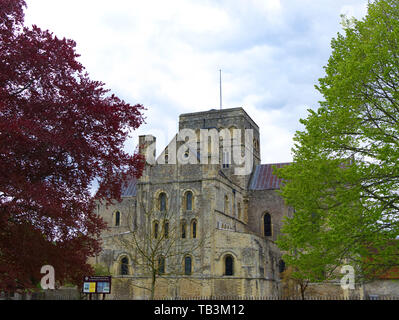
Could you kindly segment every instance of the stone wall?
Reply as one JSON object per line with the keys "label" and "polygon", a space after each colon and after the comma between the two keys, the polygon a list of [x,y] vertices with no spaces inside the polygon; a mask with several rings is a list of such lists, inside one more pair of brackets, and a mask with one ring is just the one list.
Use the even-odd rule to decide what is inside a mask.
{"label": "stone wall", "polygon": [[365,283],[364,286],[364,294],[367,296],[376,296],[380,297],[389,296],[399,296],[399,279],[391,279],[387,280],[378,280],[371,282]]}
{"label": "stone wall", "polygon": [[[137,195],[133,197],[125,197],[123,201],[107,208],[101,206],[97,212],[110,224],[109,230],[102,235],[104,249],[100,256],[93,259],[94,263],[105,264],[112,274],[117,277],[113,289],[115,298],[127,297],[142,298],[148,296],[148,292],[138,287],[143,286],[148,287],[149,276],[148,271],[132,262],[138,253],[134,250],[121,247],[120,239],[127,239],[133,231],[145,237],[151,235],[154,219],[161,223],[165,216],[169,219],[171,230],[176,230],[176,248],[185,249],[200,243],[199,248],[192,255],[193,271],[191,276],[183,275],[183,256],[178,256],[166,262],[167,276],[158,283],[156,295],[160,297],[165,296],[179,296],[184,297],[217,295],[244,296],[265,296],[278,295],[280,291],[280,280],[278,270],[278,262],[281,255],[274,242],[281,224],[282,216],[290,213],[279,196],[273,191],[248,192],[247,187],[251,175],[234,177],[234,165],[224,169],[220,164],[212,165],[190,164],[186,165],[172,164],[147,165],[137,185]],[[254,129],[254,164],[260,163],[259,136],[259,128],[242,108],[236,108],[180,115],[179,129],[186,128],[194,129],[197,133],[201,129]],[[263,237],[261,220],[265,210],[272,214],[273,236],[267,238]],[[228,254],[234,259],[234,275],[225,275],[225,259]],[[157,202],[162,191],[167,194],[166,215],[160,211]],[[184,194],[188,191],[193,192],[193,210],[186,210],[184,204]],[[121,257],[129,257],[129,275],[121,277]],[[180,238],[180,227],[183,220],[187,222],[186,239]],[[193,238],[190,227],[194,218],[198,224],[197,238]],[[121,213],[121,225],[116,228],[114,218],[116,210]],[[244,134],[241,140],[241,147],[244,147]],[[149,144],[143,144],[142,153]],[[171,265],[178,272],[171,272]],[[148,213],[151,217],[151,221],[147,221]]]}
{"label": "stone wall", "polygon": [[267,238],[274,241],[278,239],[283,222],[283,218],[286,216],[292,216],[292,209],[286,206],[282,197],[278,194],[276,190],[257,190],[248,192],[248,228],[253,232],[261,236],[264,236],[263,225],[263,217],[267,211],[271,215],[272,229],[272,236]]}

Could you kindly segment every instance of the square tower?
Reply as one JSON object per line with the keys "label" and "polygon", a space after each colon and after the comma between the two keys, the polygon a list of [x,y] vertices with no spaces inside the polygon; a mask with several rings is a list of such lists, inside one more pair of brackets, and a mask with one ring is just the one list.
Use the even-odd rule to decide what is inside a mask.
{"label": "square tower", "polygon": [[[208,130],[209,134],[216,132],[219,134],[219,149],[218,147],[220,169],[228,178],[237,183],[244,189],[247,187],[249,177],[254,169],[261,161],[260,157],[259,128],[258,126],[245,111],[242,107],[238,108],[222,109],[218,110],[214,109],[207,111],[191,113],[181,114],[179,118],[179,131],[186,129],[191,129],[196,132],[197,140],[197,149],[199,154],[201,149],[200,140],[204,138],[200,132]],[[231,139],[229,143],[225,142],[223,137]],[[209,137],[207,142],[211,145],[211,138]],[[240,151],[242,154],[235,154],[234,151]],[[208,153],[208,157],[211,151],[209,146]],[[249,153],[252,154],[248,158]]]}

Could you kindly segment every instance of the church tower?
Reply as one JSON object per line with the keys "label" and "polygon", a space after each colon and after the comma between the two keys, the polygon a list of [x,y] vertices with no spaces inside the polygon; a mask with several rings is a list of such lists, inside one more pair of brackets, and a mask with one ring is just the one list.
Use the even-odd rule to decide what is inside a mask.
{"label": "church tower", "polygon": [[[197,154],[201,155],[201,151],[205,150],[205,155],[199,156],[200,159],[204,159],[204,156],[209,158],[208,164],[212,163],[210,159],[212,152],[218,152],[218,164],[224,175],[236,183],[242,188],[246,189],[253,169],[261,162],[260,155],[259,132],[259,127],[249,116],[243,108],[218,109],[213,109],[208,111],[183,114],[179,116],[179,131],[186,129],[190,129],[196,131],[197,143]],[[218,145],[215,149],[212,140],[213,133],[217,133],[219,141]],[[201,141],[203,141],[205,148],[201,149]]]}

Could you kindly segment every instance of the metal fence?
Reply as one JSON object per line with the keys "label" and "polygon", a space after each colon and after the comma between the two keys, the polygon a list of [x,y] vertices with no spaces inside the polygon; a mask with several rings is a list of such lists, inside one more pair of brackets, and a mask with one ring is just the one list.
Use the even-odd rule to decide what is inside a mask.
{"label": "metal fence", "polygon": [[[300,296],[252,296],[218,295],[213,296],[206,296],[184,297],[177,296],[171,297],[155,297],[154,300],[165,301],[181,300],[186,301],[212,300],[216,300],[245,301],[273,301],[306,300],[373,300],[399,300],[399,296],[391,296],[383,295],[385,296],[369,295],[363,296],[357,295],[345,296],[341,295],[337,296],[332,295],[326,296],[305,296],[305,300]],[[124,296],[106,296],[104,300],[146,300],[149,298],[144,298]],[[102,298],[93,296],[93,300],[101,300]]]}
{"label": "metal fence", "polygon": [[363,296],[355,295],[353,296],[305,296],[304,299],[300,296],[238,296],[210,296],[188,297],[168,297],[158,298],[157,300],[399,300],[399,296],[379,296],[375,295]]}
{"label": "metal fence", "polygon": [[[366,295],[362,296],[358,295],[345,296],[341,295],[336,296],[332,295],[318,296],[313,295],[305,296],[305,299],[300,296],[247,296],[225,295],[215,295],[213,296],[206,296],[184,297],[177,296],[171,297],[155,297],[155,300],[163,301],[174,300],[181,300],[185,301],[192,300],[231,300],[235,301],[244,300],[289,300],[399,300],[399,296],[385,295]],[[72,288],[65,290],[50,290],[42,292],[24,293],[18,293],[10,294],[0,293],[0,300],[89,300],[89,296],[81,294],[78,290]],[[145,298],[129,297],[130,296],[122,297],[120,296],[116,297],[112,295],[106,295],[104,300],[146,300]],[[90,300],[103,300],[103,296],[94,294],[93,295]]]}
{"label": "metal fence", "polygon": [[53,290],[49,290],[38,292],[22,292],[10,293],[0,292],[0,300],[81,300],[81,294],[74,288],[64,288],[66,289]]}

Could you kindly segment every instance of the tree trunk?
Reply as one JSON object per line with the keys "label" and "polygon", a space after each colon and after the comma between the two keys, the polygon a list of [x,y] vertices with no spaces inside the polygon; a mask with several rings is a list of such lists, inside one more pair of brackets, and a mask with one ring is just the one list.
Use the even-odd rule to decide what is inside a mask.
{"label": "tree trunk", "polygon": [[156,275],[153,271],[152,275],[151,290],[150,300],[154,300],[155,292]]}
{"label": "tree trunk", "polygon": [[302,286],[301,289],[301,294],[302,300],[305,300],[305,290],[302,289]]}
{"label": "tree trunk", "polygon": [[305,297],[305,292],[307,288],[308,284],[308,281],[300,283],[300,287],[301,295],[302,300],[306,300]]}

